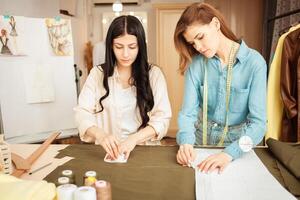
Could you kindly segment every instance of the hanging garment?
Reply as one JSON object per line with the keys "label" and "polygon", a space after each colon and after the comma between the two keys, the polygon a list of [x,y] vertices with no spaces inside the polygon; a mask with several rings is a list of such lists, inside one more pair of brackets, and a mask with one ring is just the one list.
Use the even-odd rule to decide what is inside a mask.
{"label": "hanging garment", "polygon": [[267,120],[268,118],[267,128],[266,139],[270,138],[279,139],[281,134],[281,124],[283,112],[283,103],[281,98],[280,91],[278,88],[280,88],[281,66],[281,59],[283,44],[284,40],[289,33],[299,28],[300,28],[300,23],[299,25],[292,27],[288,32],[284,34],[279,38],[274,56],[270,67],[268,79],[267,100]]}
{"label": "hanging garment", "polygon": [[286,142],[295,142],[300,141],[300,116],[298,113],[300,110],[300,104],[299,106],[300,98],[300,27],[298,29],[288,33],[288,34],[284,41],[283,46],[281,68],[281,95],[283,102],[284,107],[284,111],[282,121],[282,131],[280,139]]}

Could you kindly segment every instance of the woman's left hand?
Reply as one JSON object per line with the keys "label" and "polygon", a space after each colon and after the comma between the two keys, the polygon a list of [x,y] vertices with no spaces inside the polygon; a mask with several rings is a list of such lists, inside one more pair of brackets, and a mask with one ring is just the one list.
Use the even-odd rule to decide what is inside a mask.
{"label": "woman's left hand", "polygon": [[232,157],[228,154],[224,152],[220,152],[222,153],[215,154],[208,157],[200,163],[197,166],[200,171],[206,173],[210,173],[217,169],[218,169],[219,173],[222,173],[226,166],[232,161]]}
{"label": "woman's left hand", "polygon": [[135,138],[130,136],[127,139],[119,144],[119,151],[120,153],[124,153],[126,158],[127,159],[128,159],[131,152],[135,147],[137,144],[137,142]]}

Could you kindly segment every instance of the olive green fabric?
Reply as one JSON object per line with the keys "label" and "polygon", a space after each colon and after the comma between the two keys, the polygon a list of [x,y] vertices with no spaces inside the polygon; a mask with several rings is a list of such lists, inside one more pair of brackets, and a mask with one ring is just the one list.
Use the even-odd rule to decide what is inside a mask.
{"label": "olive green fabric", "polygon": [[187,199],[185,200],[195,199],[195,179],[194,170],[191,168],[183,167],[176,163],[176,154],[179,147],[143,146],[137,146],[131,154],[126,164],[110,164],[103,161],[105,154],[104,150],[100,146],[92,145],[71,145],[61,151],[58,157],[70,156],[76,158],[61,166],[60,166],[45,178],[48,181],[55,182],[63,169],[70,169],[74,171],[76,175],[76,185],[82,185],[84,172],[90,170],[95,170],[98,174],[98,178],[106,180],[110,182],[112,186],[112,195],[114,200],[129,200],[141,199],[145,200],[164,199]]}
{"label": "olive green fabric", "polygon": [[280,163],[282,162],[277,161],[277,163],[278,169],[279,169],[284,181],[284,184],[283,184],[290,193],[291,193],[300,200],[300,183],[299,179],[298,179],[291,173],[289,171],[285,166]]}
{"label": "olive green fabric", "polygon": [[278,160],[297,178],[300,179],[300,144],[294,144],[282,142],[276,140],[271,138],[270,137],[267,141],[267,146],[268,144],[269,149]]}
{"label": "olive green fabric", "polygon": [[271,152],[266,148],[258,148],[260,149],[255,149],[255,152],[260,159],[267,168],[269,172],[273,175],[282,186],[285,186],[283,178],[279,169],[277,165],[277,161],[274,158]]}
{"label": "olive green fabric", "polygon": [[283,184],[282,185],[286,187],[288,191],[289,191],[295,196],[299,199],[300,199],[300,144],[290,143],[281,142],[271,138],[267,140],[267,144],[270,152],[272,152],[273,157],[277,158],[276,161],[277,167],[280,173],[283,180]]}
{"label": "olive green fabric", "polygon": [[[149,199],[153,200],[166,199],[176,199],[195,200],[195,177],[193,169],[181,166],[176,163],[176,154],[179,146],[168,147],[157,146],[153,147],[147,146],[137,146],[131,154],[127,164],[110,164],[103,161],[105,154],[104,150],[100,146],[92,145],[71,145],[60,151],[58,157],[70,156],[76,158],[59,167],[46,177],[45,180],[56,183],[58,177],[62,170],[66,169],[70,169],[74,171],[76,175],[76,185],[82,185],[84,172],[90,170],[96,170],[100,178],[111,182],[112,186],[112,194],[114,200],[134,200]],[[273,176],[285,187],[300,199],[297,193],[300,187],[296,185],[297,180],[286,171],[281,168],[280,164],[268,150],[266,147],[261,149],[255,149],[256,153]]]}

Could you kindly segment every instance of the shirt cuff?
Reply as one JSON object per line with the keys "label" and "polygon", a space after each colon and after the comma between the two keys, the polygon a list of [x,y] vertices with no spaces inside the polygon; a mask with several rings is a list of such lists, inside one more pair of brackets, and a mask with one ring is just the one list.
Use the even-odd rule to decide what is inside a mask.
{"label": "shirt cuff", "polygon": [[195,136],[188,136],[184,135],[184,137],[182,134],[178,133],[177,134],[176,140],[179,145],[185,144],[189,144],[194,145],[195,141]]}
{"label": "shirt cuff", "polygon": [[79,126],[78,128],[79,132],[80,139],[85,142],[90,142],[88,143],[94,142],[94,138],[90,136],[89,137],[86,133],[87,129],[93,126],[97,126],[94,122],[88,121],[82,121]]}
{"label": "shirt cuff", "polygon": [[151,121],[153,122],[148,122],[148,125],[152,127],[155,131],[156,135],[155,137],[150,140],[152,141],[161,140],[167,133],[167,127],[169,126],[164,127],[166,126],[161,122],[155,122]]}
{"label": "shirt cuff", "polygon": [[242,156],[243,155],[243,151],[240,148],[238,144],[238,141],[236,141],[234,142],[225,148],[223,151],[224,152],[230,155],[233,159],[234,160]]}

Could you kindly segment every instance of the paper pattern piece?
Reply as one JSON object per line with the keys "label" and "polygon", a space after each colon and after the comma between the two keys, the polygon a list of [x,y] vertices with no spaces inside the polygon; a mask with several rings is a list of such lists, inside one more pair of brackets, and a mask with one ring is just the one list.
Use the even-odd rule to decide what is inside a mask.
{"label": "paper pattern piece", "polygon": [[24,17],[14,16],[4,15],[0,15],[0,56],[16,56],[25,55],[25,48],[24,29]]}
{"label": "paper pattern piece", "polygon": [[47,64],[42,64],[38,65],[33,63],[30,67],[29,64],[24,70],[25,89],[26,95],[26,102],[29,103],[40,103],[53,102],[55,99],[55,93],[52,67]]}
{"label": "paper pattern piece", "polygon": [[110,158],[109,154],[106,154],[104,158],[104,161],[110,163],[127,163],[127,159],[125,158],[125,154],[123,154],[119,155],[117,159],[113,160]]}
{"label": "paper pattern piece", "polygon": [[73,54],[73,50],[71,30],[70,20],[62,19],[46,19],[45,22],[48,29],[49,40],[53,51],[55,55],[62,56],[69,56]]}
{"label": "paper pattern piece", "polygon": [[[67,147],[69,145],[54,145],[52,144],[34,163],[31,167],[32,170],[36,169],[52,161],[51,165],[46,167],[31,175],[28,174],[30,173],[26,173],[21,176],[22,179],[31,180],[41,180],[44,178],[59,166],[62,165],[71,160],[75,158],[67,156],[66,156],[62,158],[55,158],[55,157],[59,152],[61,150]],[[19,155],[24,158],[26,158],[34,152],[40,145],[38,144],[10,144],[11,150],[15,153]]]}
{"label": "paper pattern piece", "polygon": [[[295,200],[297,199],[283,187],[280,184],[272,175],[262,163],[253,150],[245,154],[240,158],[229,164],[222,174],[218,174],[217,171],[207,174],[201,172],[195,169],[196,189],[196,200],[231,200],[235,199],[252,200]],[[217,153],[221,151],[220,149],[196,149],[197,155],[195,163],[198,164],[209,155]]]}

